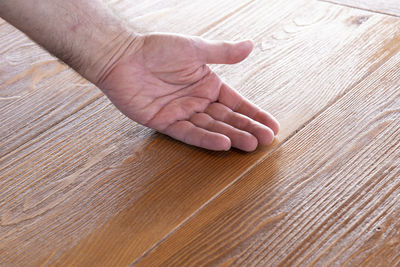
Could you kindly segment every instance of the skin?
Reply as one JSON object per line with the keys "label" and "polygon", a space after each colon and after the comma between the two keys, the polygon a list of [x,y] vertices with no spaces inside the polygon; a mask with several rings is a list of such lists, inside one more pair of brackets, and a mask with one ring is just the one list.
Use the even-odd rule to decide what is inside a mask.
{"label": "skin", "polygon": [[41,0],[39,5],[36,0],[0,0],[0,16],[24,32],[35,41],[68,64],[84,77],[100,88],[120,111],[133,120],[188,144],[212,150],[228,150],[233,147],[246,151],[254,151],[260,145],[270,145],[279,130],[279,124],[273,116],[250,102],[224,82],[209,68],[206,64],[234,64],[243,60],[251,53],[253,46],[252,41],[232,42],[210,41],[197,37],[172,34],[149,34],[143,35],[133,32],[99,0],[86,1],[82,0]]}

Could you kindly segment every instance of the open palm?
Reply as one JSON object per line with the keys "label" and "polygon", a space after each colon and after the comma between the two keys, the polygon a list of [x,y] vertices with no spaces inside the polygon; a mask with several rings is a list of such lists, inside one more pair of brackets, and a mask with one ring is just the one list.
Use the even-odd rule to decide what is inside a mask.
{"label": "open palm", "polygon": [[235,43],[207,41],[201,38],[167,34],[151,34],[138,37],[134,46],[129,47],[112,67],[99,85],[114,104],[126,115],[135,121],[186,143],[212,150],[228,150],[232,146],[245,151],[252,151],[260,144],[270,144],[279,129],[279,124],[271,115],[251,103],[221,80],[206,64],[233,64],[241,61],[249,55],[254,45],[249,41]]}

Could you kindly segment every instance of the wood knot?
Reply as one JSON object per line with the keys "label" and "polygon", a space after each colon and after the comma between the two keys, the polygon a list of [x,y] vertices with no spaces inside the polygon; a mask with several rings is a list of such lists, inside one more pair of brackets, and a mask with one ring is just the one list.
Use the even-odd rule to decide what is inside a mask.
{"label": "wood knot", "polygon": [[348,20],[351,25],[356,25],[358,26],[362,24],[367,21],[370,17],[371,16],[355,16],[357,17],[352,17]]}

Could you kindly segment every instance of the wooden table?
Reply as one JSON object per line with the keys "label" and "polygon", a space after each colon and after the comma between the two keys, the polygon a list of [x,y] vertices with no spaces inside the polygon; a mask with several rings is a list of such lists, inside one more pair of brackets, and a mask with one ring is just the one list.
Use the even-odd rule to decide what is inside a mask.
{"label": "wooden table", "polygon": [[77,266],[154,266],[217,265],[256,266],[295,265],[400,266],[400,10],[397,0],[376,1],[362,0],[324,2],[304,0],[208,0],[198,1],[164,0],[144,1],[108,0],[109,4],[140,32],[170,31],[213,39],[239,40],[249,38],[255,41],[255,49],[248,59],[235,66],[211,66],[225,80],[247,97],[276,116],[281,121],[282,129],[273,145],[248,153],[232,150],[228,152],[212,152],[185,145],[128,120],[115,109],[100,91],[4,21],[0,23],[0,266],[72,265]]}

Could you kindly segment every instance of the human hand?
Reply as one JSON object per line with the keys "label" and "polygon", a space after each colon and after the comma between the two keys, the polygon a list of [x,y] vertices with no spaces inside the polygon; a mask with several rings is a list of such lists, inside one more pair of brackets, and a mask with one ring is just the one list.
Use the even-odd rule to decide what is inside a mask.
{"label": "human hand", "polygon": [[206,64],[233,64],[241,61],[249,55],[253,47],[252,41],[236,42],[217,42],[207,41],[202,38],[168,34],[151,34],[135,37],[127,47],[98,80],[97,84],[120,111],[133,120],[188,144],[212,150],[229,150],[231,146],[246,151],[252,151],[256,149],[258,144],[265,145],[270,144],[279,130],[279,124],[273,116],[254,105],[221,80]]}
{"label": "human hand", "polygon": [[252,151],[260,144],[270,144],[279,129],[279,124],[271,115],[255,106],[221,80],[206,64],[232,64],[242,61],[251,52],[253,45],[248,41],[236,43],[207,41],[198,37],[190,37],[168,34],[158,34],[138,35],[131,33],[124,22],[117,16],[100,0],[72,0],[68,1],[58,0],[42,0],[39,6],[35,0],[2,0],[0,4],[0,17],[5,19],[70,66],[84,77],[98,86],[122,112],[135,121],[189,144],[213,150],[228,150],[231,146],[247,151]]}

